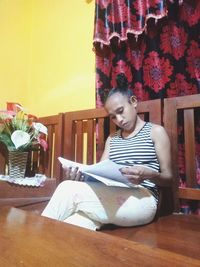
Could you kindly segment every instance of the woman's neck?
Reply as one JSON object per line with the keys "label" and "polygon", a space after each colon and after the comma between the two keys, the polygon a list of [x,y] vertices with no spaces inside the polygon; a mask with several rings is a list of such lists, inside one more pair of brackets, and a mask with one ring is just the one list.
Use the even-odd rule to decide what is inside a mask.
{"label": "woman's neck", "polygon": [[134,126],[133,129],[132,129],[129,131],[122,130],[121,134],[123,138],[129,138],[135,136],[143,127],[145,125],[145,121],[143,121],[138,115]]}

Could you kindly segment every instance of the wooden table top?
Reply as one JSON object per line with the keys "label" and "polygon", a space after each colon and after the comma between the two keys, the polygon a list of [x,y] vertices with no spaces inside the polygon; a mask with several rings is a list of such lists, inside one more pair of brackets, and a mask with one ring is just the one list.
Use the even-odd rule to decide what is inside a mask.
{"label": "wooden table top", "polygon": [[174,266],[178,267],[191,266],[200,266],[200,262],[195,259],[161,249],[153,248],[140,243],[123,239],[119,237],[111,236],[105,233],[92,231],[65,223],[43,217],[33,213],[10,207],[2,207],[0,210],[0,267],[18,266],[57,267],[67,266],[71,267],[114,266],[143,266]]}

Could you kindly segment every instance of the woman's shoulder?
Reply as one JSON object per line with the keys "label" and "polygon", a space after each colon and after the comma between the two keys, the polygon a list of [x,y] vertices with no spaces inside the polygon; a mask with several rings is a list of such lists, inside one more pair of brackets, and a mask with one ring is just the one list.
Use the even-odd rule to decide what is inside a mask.
{"label": "woman's shoulder", "polygon": [[152,127],[152,131],[154,131],[155,133],[159,132],[157,133],[164,131],[166,131],[164,127],[162,125],[151,123]]}
{"label": "woman's shoulder", "polygon": [[165,129],[162,125],[152,123],[152,127],[151,132],[152,139],[158,138],[159,139],[163,138],[163,137],[168,135],[166,130]]}

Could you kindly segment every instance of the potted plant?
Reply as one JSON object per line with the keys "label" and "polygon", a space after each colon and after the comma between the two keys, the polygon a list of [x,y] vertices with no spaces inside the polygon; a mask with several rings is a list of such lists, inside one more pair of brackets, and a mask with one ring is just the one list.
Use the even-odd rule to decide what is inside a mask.
{"label": "potted plant", "polygon": [[16,178],[21,178],[25,176],[26,164],[27,164],[28,152],[35,150],[38,150],[41,146],[46,152],[47,148],[47,144],[46,140],[47,132],[47,128],[42,124],[36,121],[38,120],[36,116],[26,113],[24,109],[20,104],[14,103],[7,103],[7,110],[0,110],[0,142],[6,146],[8,153],[8,158],[9,176]]}

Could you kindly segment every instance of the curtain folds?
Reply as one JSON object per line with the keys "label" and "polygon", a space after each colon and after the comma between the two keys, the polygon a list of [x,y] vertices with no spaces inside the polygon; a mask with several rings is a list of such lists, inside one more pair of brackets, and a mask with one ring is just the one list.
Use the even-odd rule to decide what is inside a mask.
{"label": "curtain folds", "polygon": [[98,43],[102,46],[103,45],[110,45],[110,40],[114,37],[118,37],[119,41],[123,41],[127,40],[129,34],[134,34],[136,39],[141,34],[146,30],[147,22],[149,18],[154,18],[157,20],[167,15],[167,9],[165,0],[136,0],[138,1],[128,0],[124,1],[118,0],[96,0],[95,24],[94,33],[94,45]]}

